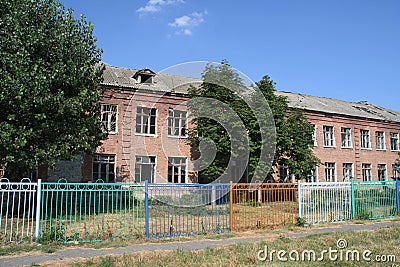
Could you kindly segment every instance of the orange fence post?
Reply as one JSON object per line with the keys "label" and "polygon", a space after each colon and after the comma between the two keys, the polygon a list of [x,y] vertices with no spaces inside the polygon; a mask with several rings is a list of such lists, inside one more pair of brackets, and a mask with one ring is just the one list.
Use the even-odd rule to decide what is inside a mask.
{"label": "orange fence post", "polygon": [[234,182],[230,181],[230,218],[229,216],[230,220],[230,230],[232,233],[233,229],[233,183]]}

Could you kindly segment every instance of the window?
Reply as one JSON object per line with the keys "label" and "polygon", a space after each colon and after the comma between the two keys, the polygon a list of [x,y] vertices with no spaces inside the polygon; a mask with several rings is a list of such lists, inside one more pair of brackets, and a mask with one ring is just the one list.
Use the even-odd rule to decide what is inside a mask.
{"label": "window", "polygon": [[326,164],[325,162],[325,178],[327,182],[332,182],[336,181],[335,164],[336,163],[331,163],[327,162]]}
{"label": "window", "polygon": [[94,154],[93,158],[92,167],[92,179],[95,181],[99,179],[103,180],[105,182],[115,182],[115,155]]}
{"label": "window", "polygon": [[399,178],[400,170],[400,166],[395,165],[397,164],[392,164],[392,178],[394,179]]}
{"label": "window", "polygon": [[186,121],[187,113],[186,111],[174,110],[169,110],[168,121],[168,136],[186,137]]}
{"label": "window", "polygon": [[347,182],[348,181],[352,180],[353,178],[353,164],[351,163],[343,163],[343,181]]}
{"label": "window", "polygon": [[314,146],[317,146],[317,125],[314,125],[314,130],[312,134],[312,139],[314,142]]}
{"label": "window", "polygon": [[185,183],[186,181],[186,158],[184,157],[169,157],[168,160],[168,182],[171,183]]}
{"label": "window", "polygon": [[361,130],[361,148],[371,148],[370,135],[370,131],[368,130]]}
{"label": "window", "polygon": [[382,150],[386,149],[385,142],[385,137],[384,132],[378,131],[376,133],[376,149]]}
{"label": "window", "polygon": [[351,148],[352,146],[351,128],[342,128],[341,130],[341,134],[342,148]]}
{"label": "window", "polygon": [[117,132],[117,105],[109,104],[101,104],[101,119],[103,124],[104,130],[105,128],[108,132],[113,134]]}
{"label": "window", "polygon": [[286,166],[280,166],[279,169],[279,176],[281,181],[289,181],[289,168]]}
{"label": "window", "polygon": [[150,183],[154,183],[155,169],[155,161],[156,157],[154,156],[136,156],[135,169],[135,182],[142,182],[146,180]]}
{"label": "window", "polygon": [[137,107],[136,122],[136,133],[144,134],[148,134],[155,135],[156,131],[156,112],[157,110],[155,108]]}
{"label": "window", "polygon": [[362,175],[363,181],[371,181],[372,179],[372,168],[371,164],[367,164],[363,163],[362,166]]}
{"label": "window", "polygon": [[386,164],[378,164],[378,178],[380,181],[384,181],[387,180],[387,175]]}
{"label": "window", "polygon": [[306,181],[307,182],[318,182],[318,171],[317,167],[318,169],[317,165],[314,169],[313,168],[308,176],[307,174]]}
{"label": "window", "polygon": [[391,150],[394,151],[399,151],[399,134],[397,133],[390,133],[391,146]]}
{"label": "window", "polygon": [[324,146],[329,147],[333,147],[335,146],[334,131],[334,127],[332,126],[323,126],[324,138]]}

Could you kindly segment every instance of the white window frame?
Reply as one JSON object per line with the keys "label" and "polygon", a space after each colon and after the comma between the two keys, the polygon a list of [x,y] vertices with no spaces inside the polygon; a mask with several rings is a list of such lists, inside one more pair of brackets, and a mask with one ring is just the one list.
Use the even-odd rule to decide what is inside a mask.
{"label": "white window frame", "polygon": [[362,163],[362,177],[363,181],[371,181],[372,179],[372,164],[368,163]]}
{"label": "white window frame", "polygon": [[376,131],[376,150],[386,150],[385,133],[386,132],[380,131]]}
{"label": "white window frame", "polygon": [[[116,180],[116,155],[110,154],[94,154],[92,160],[92,180],[95,181],[100,179],[104,181],[105,182],[115,182]],[[102,179],[102,166],[105,165],[105,175]],[[95,171],[95,164],[97,164],[97,171]],[[98,173],[97,177],[94,176],[95,173]],[[111,179],[110,175],[114,177]]]}
{"label": "white window frame", "polygon": [[354,164],[352,163],[343,163],[343,181],[348,182],[346,181],[351,181],[354,177]]}
{"label": "white window frame", "polygon": [[[361,148],[364,149],[371,149],[371,137],[370,130],[361,129],[360,131],[361,143]],[[364,139],[365,138],[367,139]]]}
{"label": "white window frame", "polygon": [[[188,119],[187,111],[171,109],[169,109],[168,112],[168,137],[186,138],[187,136],[187,117]],[[176,130],[178,131],[176,134]]]}
{"label": "white window frame", "polygon": [[[150,107],[137,106],[136,111],[136,116],[135,133],[136,135],[155,136],[157,135],[157,127],[158,109],[153,107],[148,108]],[[152,118],[154,118],[154,124],[152,124]],[[152,129],[154,129],[154,133],[151,132]],[[148,111],[148,113],[146,112],[144,111]],[[154,115],[153,113],[154,110]]]}
{"label": "white window frame", "polygon": [[[332,162],[325,162],[325,178],[326,182],[336,182],[337,181],[336,170],[336,163]],[[333,177],[333,181],[332,180]]]}
{"label": "white window frame", "polygon": [[395,133],[391,132],[390,134],[391,150],[392,151],[399,151],[399,133]]}
{"label": "white window frame", "polygon": [[[110,134],[114,134],[118,133],[118,105],[116,104],[101,104],[101,120],[103,124],[103,126],[107,131]],[[113,128],[113,124],[115,127],[114,131]]]}
{"label": "white window frame", "polygon": [[[188,171],[187,161],[187,157],[168,157],[168,162],[167,179],[168,183],[187,183]],[[175,182],[175,168],[177,168],[177,172],[178,174],[177,178],[177,182]],[[184,173],[184,177],[182,177],[182,170]],[[170,175],[171,172],[171,177]]]}
{"label": "white window frame", "polygon": [[399,174],[400,174],[398,170],[396,169],[396,165],[394,164],[392,164],[392,177],[393,179],[397,179],[399,176],[400,178]]}
{"label": "white window frame", "polygon": [[318,176],[318,167],[317,165],[314,169],[313,168],[308,176],[307,174],[307,180],[305,181],[310,182],[317,182],[319,181]]}
{"label": "white window frame", "polygon": [[[156,170],[156,160],[157,160],[156,156],[138,155],[136,155],[135,160],[135,182],[140,183],[144,182],[147,179],[149,183],[153,183],[155,182]],[[146,166],[150,166],[151,170],[150,171],[150,180],[145,177],[143,177],[143,168]],[[143,159],[147,159],[144,162]]]}
{"label": "white window frame", "polygon": [[324,147],[335,147],[335,131],[334,126],[325,125],[323,126],[324,142]]}
{"label": "white window frame", "polygon": [[[382,181],[386,181],[388,180],[387,169],[387,165],[385,164],[378,164],[378,180]],[[383,174],[383,176],[381,175]],[[383,173],[382,172],[383,170]]]}
{"label": "white window frame", "polygon": [[312,136],[312,138],[314,142],[314,147],[317,147],[318,146],[317,139],[317,126],[318,125],[314,124],[314,130]]}
{"label": "white window frame", "polygon": [[342,148],[351,148],[353,147],[352,140],[352,130],[353,129],[349,128],[342,127],[341,130],[341,142]]}

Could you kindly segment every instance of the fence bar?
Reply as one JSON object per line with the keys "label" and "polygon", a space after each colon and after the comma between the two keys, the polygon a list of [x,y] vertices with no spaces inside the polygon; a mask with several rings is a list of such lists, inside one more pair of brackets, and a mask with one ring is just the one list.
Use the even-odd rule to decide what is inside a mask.
{"label": "fence bar", "polygon": [[145,180],[145,232],[146,238],[149,238],[149,209],[148,186],[148,180]]}
{"label": "fence bar", "polygon": [[37,183],[36,202],[36,218],[35,237],[35,241],[38,242],[40,237],[40,224],[41,206],[41,188],[42,180],[40,179],[39,178]]}

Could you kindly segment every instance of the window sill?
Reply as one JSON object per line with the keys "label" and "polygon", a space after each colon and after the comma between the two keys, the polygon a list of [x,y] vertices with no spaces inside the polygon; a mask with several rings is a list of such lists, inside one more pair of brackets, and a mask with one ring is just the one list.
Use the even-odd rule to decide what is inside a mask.
{"label": "window sill", "polygon": [[135,133],[136,136],[153,137],[158,137],[158,135],[156,134],[147,134],[139,133]]}
{"label": "window sill", "polygon": [[376,151],[386,151],[386,149],[376,149]]}
{"label": "window sill", "polygon": [[367,150],[372,151],[372,148],[361,148],[361,150]]}
{"label": "window sill", "polygon": [[343,146],[340,148],[345,149],[353,150],[353,147],[343,147]]}
{"label": "window sill", "polygon": [[325,146],[324,144],[324,148],[336,148],[336,146]]}
{"label": "window sill", "polygon": [[186,139],[189,137],[187,136],[180,136],[168,135],[168,138],[182,139]]}

